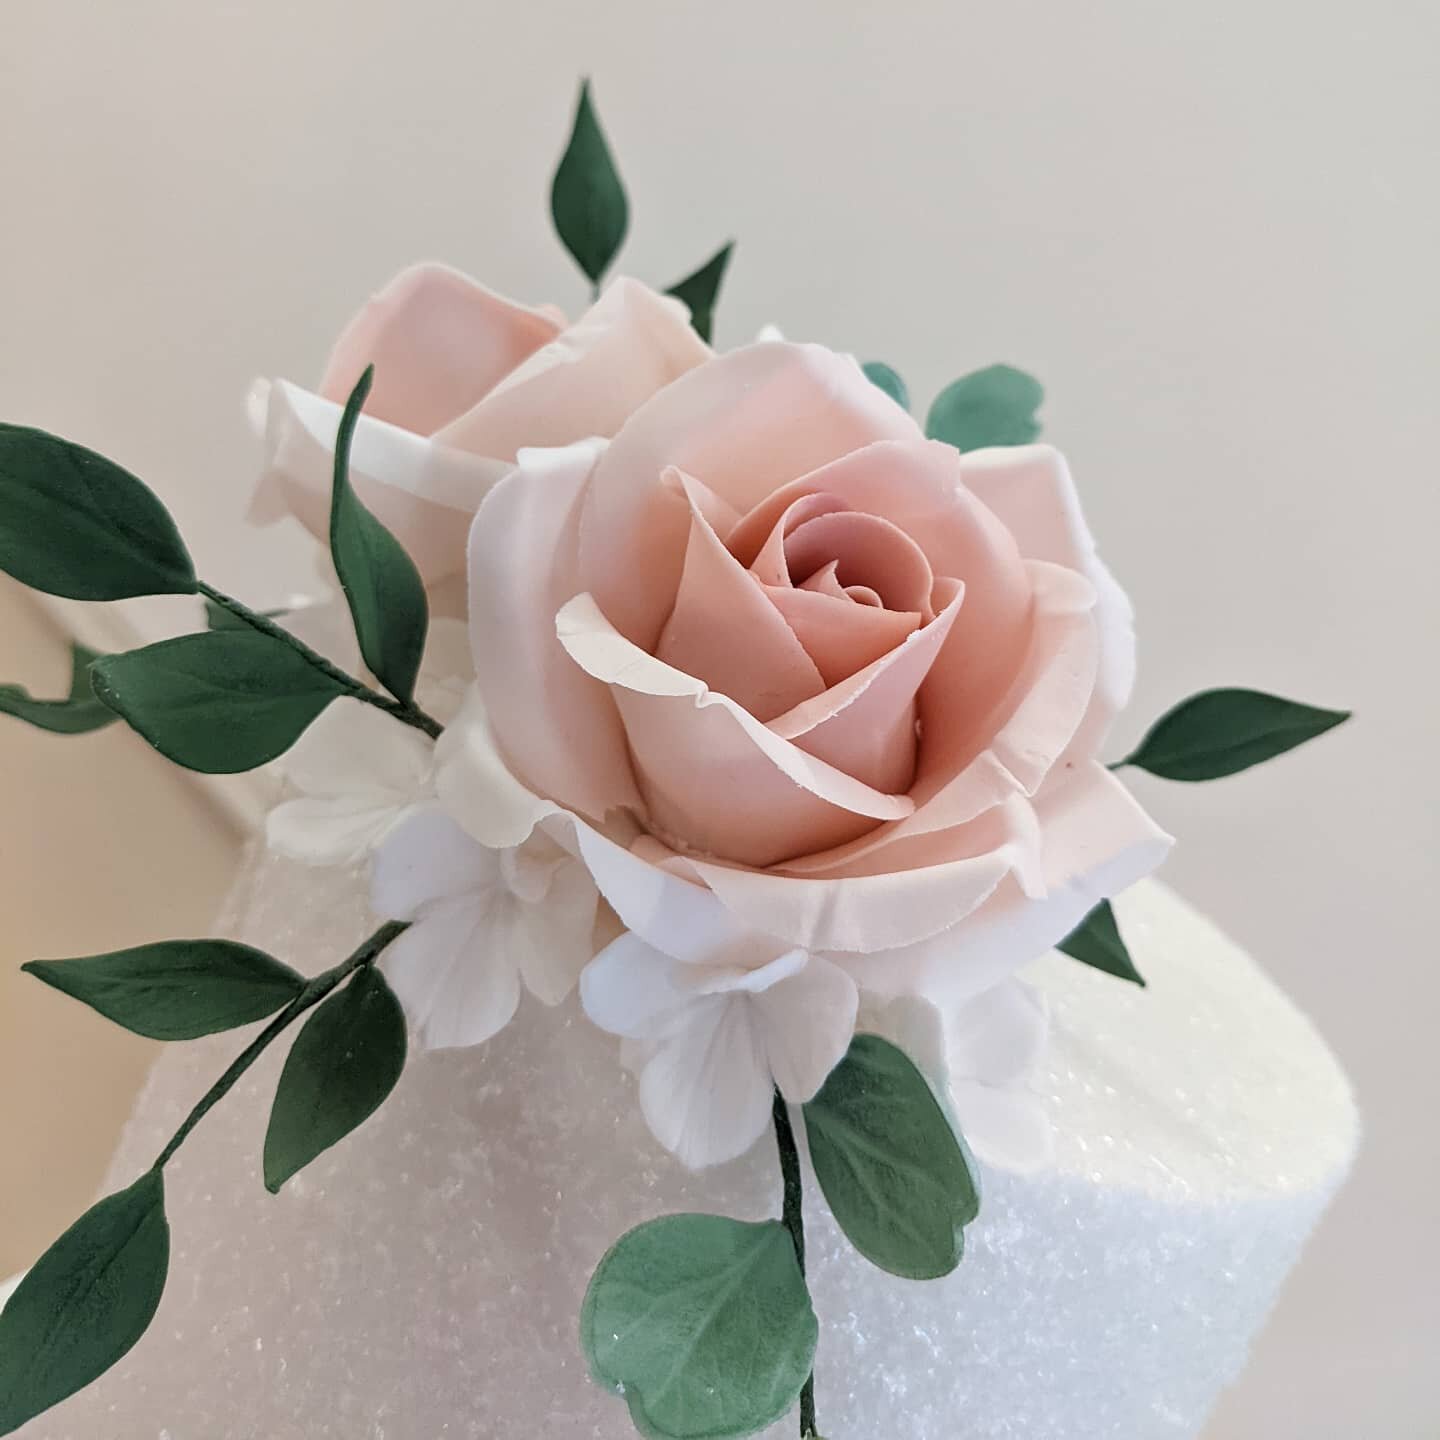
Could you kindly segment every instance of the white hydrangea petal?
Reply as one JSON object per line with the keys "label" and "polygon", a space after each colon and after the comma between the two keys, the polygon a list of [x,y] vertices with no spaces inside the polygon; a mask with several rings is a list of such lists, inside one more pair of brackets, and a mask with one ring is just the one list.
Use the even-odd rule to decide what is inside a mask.
{"label": "white hydrangea petal", "polygon": [[345,797],[302,796],[277,805],[266,817],[266,837],[269,848],[284,856],[313,864],[354,864],[364,857],[412,810],[410,806],[364,794]]}
{"label": "white hydrangea petal", "polygon": [[543,899],[534,905],[512,900],[514,919],[512,930],[513,954],[528,989],[546,1005],[556,1005],[570,993],[594,952],[594,927],[599,894],[584,866],[569,858],[552,873],[549,888]]}
{"label": "white hydrangea petal", "polygon": [[1004,981],[958,1007],[946,1020],[946,1042],[950,1073],[991,1086],[1009,1086],[1031,1075],[1045,1051],[1049,1031],[1048,1008],[1043,996],[1026,983],[1015,979]]}
{"label": "white hydrangea petal", "polygon": [[641,1073],[639,1092],[643,1114],[656,1138],[690,1168],[697,1169],[729,1161],[745,1153],[761,1137],[770,1119],[773,1085],[750,996],[739,994],[698,998],[687,1015],[687,1022],[663,1043]]}
{"label": "white hydrangea petal", "polygon": [[785,1098],[792,1103],[804,1103],[813,1097],[833,1068],[844,1057],[854,1033],[859,994],[853,979],[837,966],[821,958],[813,958],[802,970],[754,996],[753,1003],[759,1023],[768,1069]]}
{"label": "white hydrangea petal", "polygon": [[301,736],[282,761],[283,775],[306,795],[344,797],[359,795],[388,796],[412,802],[429,783],[433,762],[433,743],[421,732],[359,700],[344,698],[332,702]]}
{"label": "white hydrangea petal", "polygon": [[1016,1173],[1031,1173],[1045,1166],[1054,1155],[1054,1128],[1042,1098],[1026,1088],[988,1086],[977,1082],[961,1081],[951,1086],[951,1099],[960,1128],[968,1145],[980,1159],[992,1166]]}
{"label": "white hydrangea petal", "polygon": [[903,995],[885,999],[865,993],[862,997],[856,1028],[860,1031],[879,1035],[901,1049],[938,1089],[943,1090],[948,1086],[948,1066],[944,1015],[932,1001],[921,995]]}
{"label": "white hydrangea petal", "polygon": [[410,817],[387,836],[377,851],[371,878],[371,907],[378,916],[412,921],[431,903],[489,889],[498,884],[498,862],[494,853],[474,840],[451,819],[437,810],[424,810]]}
{"label": "white hydrangea petal", "polygon": [[483,897],[467,898],[438,903],[388,948],[380,963],[424,1049],[469,1047],[483,1043],[505,1026],[514,1015],[521,997],[518,969],[505,954]]}
{"label": "white hydrangea petal", "polygon": [[647,944],[633,933],[627,932],[606,946],[585,968],[580,978],[581,1005],[594,1024],[610,1033],[638,1041],[665,1035],[678,1015],[705,1000],[679,981],[680,963]]}

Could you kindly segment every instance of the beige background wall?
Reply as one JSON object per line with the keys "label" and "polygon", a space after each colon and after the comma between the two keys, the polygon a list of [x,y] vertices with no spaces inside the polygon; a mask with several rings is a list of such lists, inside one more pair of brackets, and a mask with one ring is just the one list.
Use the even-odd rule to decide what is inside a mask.
{"label": "beige background wall", "polygon": [[[544,196],[579,72],[591,72],[635,201],[626,269],[665,284],[734,233],[741,243],[718,323],[723,344],[748,338],[763,321],[896,364],[923,400],[961,370],[1005,358],[1048,383],[1047,433],[1069,451],[1104,549],[1140,606],[1144,669],[1126,739],[1175,698],[1213,682],[1251,684],[1358,711],[1356,723],[1271,769],[1209,787],[1140,786],[1181,839],[1169,876],[1256,951],[1321,1024],[1355,1076],[1369,1124],[1361,1167],[1292,1287],[1249,1375],[1216,1417],[1214,1440],[1296,1436],[1433,1440],[1439,1420],[1435,1099],[1436,583],[1440,208],[1436,195],[1438,7],[1431,0],[1007,3],[612,0],[611,4],[236,0],[8,0],[0,17],[0,411],[80,436],[132,465],[168,496],[214,581],[267,601],[304,573],[296,540],[235,535],[253,457],[238,402],[253,374],[313,378],[335,329],[364,295],[407,260],[441,256],[519,296],[578,305],[583,291],[546,231]],[[16,752],[0,750],[6,834],[14,829]],[[174,891],[155,851],[154,894]]]}

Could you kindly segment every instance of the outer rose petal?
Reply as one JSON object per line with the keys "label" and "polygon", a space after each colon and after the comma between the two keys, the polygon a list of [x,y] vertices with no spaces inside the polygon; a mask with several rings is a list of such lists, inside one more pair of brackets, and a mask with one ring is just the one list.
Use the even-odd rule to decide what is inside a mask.
{"label": "outer rose petal", "polygon": [[[486,494],[508,467],[500,461],[461,452],[362,414],[352,442],[350,474],[357,495],[398,538],[430,586],[463,572],[466,528]],[[334,451],[342,407],[281,380],[265,390],[256,408],[263,407],[265,458],[250,517],[264,524],[290,512],[319,540],[327,540]]]}
{"label": "outer rose petal", "polygon": [[587,674],[568,657],[555,635],[555,615],[574,592],[566,589],[573,570],[579,505],[603,442],[591,441],[559,450],[524,450],[517,469],[496,488],[475,517],[470,539],[471,635],[476,677],[487,704],[493,733],[516,776],[531,790],[599,821],[613,808],[640,808],[623,728],[607,687]]}
{"label": "outer rose petal", "polygon": [[654,393],[711,357],[712,352],[691,327],[684,306],[632,279],[617,278],[584,316],[517,367],[464,414],[457,413],[436,438],[459,449],[512,459],[521,447],[566,445],[591,435],[610,437]]}
{"label": "outer rose petal", "polygon": [[684,558],[690,511],[683,498],[661,482],[671,465],[696,478],[743,514],[782,484],[876,440],[921,438],[915,422],[865,378],[856,361],[816,346],[798,346],[781,342],[748,347],[714,359],[659,392],[629,419],[598,467],[582,521],[578,576],[571,593],[590,590],[617,629],[643,649],[652,652],[673,604]]}
{"label": "outer rose petal", "polygon": [[[375,364],[375,382],[367,403],[368,414],[421,435],[431,435],[470,408],[535,351],[555,337],[560,327],[549,314],[516,304],[488,290],[459,271],[430,262],[405,269],[368,302],[342,333],[331,355],[319,391],[323,397],[343,404],[367,365]],[[503,456],[504,452],[469,446],[478,453]]]}
{"label": "outer rose petal", "polygon": [[962,456],[961,464],[965,482],[1008,526],[1026,558],[1048,561],[1077,570],[1089,579],[1097,593],[1096,617],[1100,635],[1100,663],[1093,701],[1072,748],[1089,758],[1099,752],[1113,720],[1129,701],[1136,674],[1134,614],[1128,598],[1098,555],[1064,456],[1048,445],[973,451]]}

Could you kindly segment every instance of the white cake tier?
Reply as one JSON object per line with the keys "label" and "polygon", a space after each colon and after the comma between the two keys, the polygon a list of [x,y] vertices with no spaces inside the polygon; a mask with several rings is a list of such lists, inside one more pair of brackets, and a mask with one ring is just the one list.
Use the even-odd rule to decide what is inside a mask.
{"label": "white cake tier", "polygon": [[[779,1186],[772,1144],[720,1170],[688,1175],[648,1136],[614,1043],[568,1006],[553,1012],[527,1000],[514,1024],[482,1050],[415,1056],[394,1095],[370,1122],[272,1198],[259,1181],[262,1135],[281,1056],[269,1056],[193,1135],[168,1177],[173,1253],[170,1283],[152,1330],[108,1377],[20,1433],[32,1440],[543,1440],[618,1440],[632,1434],[624,1404],[589,1382],[576,1337],[581,1294],[600,1254],[630,1225],[664,1212],[701,1209],[752,1218],[778,1213]],[[1056,1036],[1044,1087],[1060,1137],[1054,1164],[1036,1176],[985,1172],[985,1202],[959,1271],[941,1282],[901,1282],[868,1266],[842,1240],[807,1175],[812,1290],[820,1322],[818,1419],[830,1440],[1108,1440],[1194,1437],[1220,1391],[1235,1375],[1314,1222],[1350,1165],[1358,1124],[1347,1081],[1315,1031],[1245,955],[1171,893],[1149,883],[1118,902],[1119,916],[1149,989],[1142,991],[1055,956],[1037,968],[1052,1001]],[[234,931],[305,968],[331,965],[367,927],[354,879],[265,861],[245,884]],[[239,1046],[227,1036],[171,1048],[158,1065],[122,1145],[113,1180],[128,1183]],[[768,1434],[794,1436],[794,1416]]]}

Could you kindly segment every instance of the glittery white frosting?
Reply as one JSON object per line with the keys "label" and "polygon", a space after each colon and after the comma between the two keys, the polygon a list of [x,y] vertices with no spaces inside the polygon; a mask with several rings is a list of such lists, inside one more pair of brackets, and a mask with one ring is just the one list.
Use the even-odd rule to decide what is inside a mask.
{"label": "glittery white frosting", "polygon": [[[588,1382],[576,1339],[580,1297],[594,1262],[623,1229],[660,1212],[698,1208],[754,1218],[778,1211],[776,1160],[768,1143],[719,1170],[689,1175],[647,1133],[613,1042],[567,1006],[553,1012],[527,1000],[515,1022],[483,1049],[418,1055],[380,1114],[272,1199],[260,1185],[260,1142],[281,1056],[271,1054],[194,1135],[168,1177],[174,1248],[170,1284],[157,1321],[131,1355],[92,1388],[20,1432],[28,1440],[221,1440],[493,1440],[545,1436],[629,1440],[626,1407]],[[942,1282],[897,1281],[867,1266],[838,1235],[811,1185],[808,1213],[812,1288],[821,1323],[818,1387],[821,1429],[836,1437],[895,1435],[922,1440],[1168,1440],[1195,1436],[1220,1391],[1238,1372],[1281,1283],[1354,1155],[1358,1121],[1346,1078],[1310,1025],[1245,955],[1171,893],[1147,882],[1116,903],[1123,928],[1149,989],[1142,992],[1055,956],[1030,976],[1050,995],[1055,1037],[1041,1086],[1058,1134],[1053,1163],[1035,1175],[986,1171],[984,1206],[960,1270]],[[330,965],[366,928],[359,880],[266,859],[243,882],[229,928],[304,968]],[[129,1181],[238,1046],[225,1036],[166,1050],[120,1148],[114,1179]],[[769,1434],[793,1436],[793,1418]]]}

